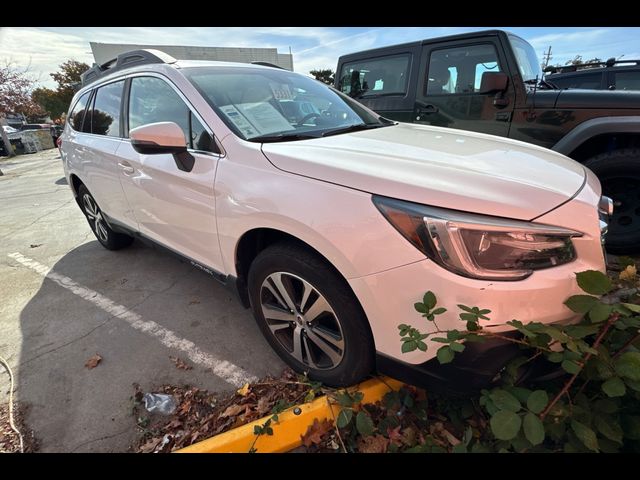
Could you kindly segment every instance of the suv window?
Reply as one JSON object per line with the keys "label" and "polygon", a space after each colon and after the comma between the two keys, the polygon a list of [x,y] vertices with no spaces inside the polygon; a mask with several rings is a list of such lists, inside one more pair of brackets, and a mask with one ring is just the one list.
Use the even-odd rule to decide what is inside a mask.
{"label": "suv window", "polygon": [[181,97],[164,81],[155,77],[134,77],[131,83],[129,105],[129,129],[152,123],[169,121],[178,124],[184,132],[188,148],[200,150],[211,151],[212,139],[200,121],[195,117]]}
{"label": "suv window", "polygon": [[91,130],[93,134],[103,135],[115,137],[120,137],[120,117],[121,101],[124,83],[124,80],[99,87],[96,92],[93,108],[91,112]]}
{"label": "suv window", "polygon": [[615,72],[615,85],[617,90],[640,90],[640,71],[629,71],[625,72]]}
{"label": "suv window", "polygon": [[557,78],[551,77],[548,79],[558,87],[564,89],[601,89],[602,73],[600,72],[596,72],[598,73],[582,74],[571,76],[565,76]]}
{"label": "suv window", "polygon": [[339,88],[342,92],[352,97],[362,98],[375,95],[402,94],[406,93],[410,55],[403,54],[348,63],[344,63],[340,76]]}
{"label": "suv window", "polygon": [[430,55],[426,86],[426,95],[441,95],[475,93],[480,91],[484,72],[501,72],[498,61],[497,52],[492,44],[470,46],[458,47],[432,51]]}
{"label": "suv window", "polygon": [[[83,121],[84,121],[87,104],[91,92],[87,92],[80,97],[69,116],[69,123],[72,129],[79,132],[89,132],[89,128],[83,129]],[[88,124],[87,127],[91,127]]]}

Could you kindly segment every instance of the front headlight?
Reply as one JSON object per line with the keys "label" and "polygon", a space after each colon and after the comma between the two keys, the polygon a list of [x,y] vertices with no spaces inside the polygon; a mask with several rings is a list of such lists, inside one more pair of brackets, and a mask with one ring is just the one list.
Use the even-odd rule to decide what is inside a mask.
{"label": "front headlight", "polygon": [[537,270],[565,264],[575,259],[575,252],[571,238],[582,236],[579,232],[552,226],[461,212],[426,206],[410,202],[373,195],[373,202],[389,222],[409,241],[432,260],[449,270],[467,277],[489,280],[519,280],[527,277]]}

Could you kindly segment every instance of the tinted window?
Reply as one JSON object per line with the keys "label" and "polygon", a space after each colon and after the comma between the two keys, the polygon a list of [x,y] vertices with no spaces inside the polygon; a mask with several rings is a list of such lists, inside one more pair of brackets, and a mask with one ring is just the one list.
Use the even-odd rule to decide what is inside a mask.
{"label": "tinted window", "polygon": [[602,73],[593,73],[591,74],[584,74],[557,78],[553,77],[548,78],[551,82],[560,88],[565,89],[601,89],[601,83]]}
{"label": "tinted window", "polygon": [[630,71],[626,72],[615,72],[615,84],[617,90],[640,90],[640,71]]}
{"label": "tinted window", "polygon": [[212,138],[195,116],[191,112],[185,103],[175,91],[163,80],[153,77],[137,77],[132,79],[130,94],[129,117],[129,129],[156,122],[174,122],[180,126],[184,132],[188,148],[211,151]]}
{"label": "tinted window", "polygon": [[87,106],[87,102],[89,98],[90,92],[87,92],[80,97],[69,116],[68,122],[73,130],[81,132],[88,131],[88,127],[86,130],[83,130],[83,123]]}
{"label": "tinted window", "polygon": [[121,100],[124,81],[120,81],[97,88],[97,90],[91,115],[91,126],[93,134],[104,135],[116,137],[120,137],[120,116]]}
{"label": "tinted window", "polygon": [[410,57],[407,53],[402,55],[390,56],[359,61],[344,64],[341,72],[339,86],[342,92],[352,97],[357,98],[381,94],[402,94],[406,93],[409,62]]}
{"label": "tinted window", "polygon": [[430,55],[426,86],[426,94],[431,95],[475,93],[480,91],[484,73],[489,72],[501,72],[496,51],[493,45],[474,45],[433,51]]}

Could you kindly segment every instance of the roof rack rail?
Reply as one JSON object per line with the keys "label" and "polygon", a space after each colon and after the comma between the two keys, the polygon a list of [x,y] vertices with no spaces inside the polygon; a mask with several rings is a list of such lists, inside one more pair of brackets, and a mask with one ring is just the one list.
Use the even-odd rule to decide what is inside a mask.
{"label": "roof rack rail", "polygon": [[148,64],[166,64],[175,63],[177,60],[173,57],[159,50],[153,49],[140,49],[119,54],[117,57],[106,62],[101,65],[94,63],[92,67],[81,75],[81,83],[83,87],[97,80],[103,76],[129,67]]}
{"label": "roof rack rail", "polygon": [[252,61],[251,64],[263,66],[271,67],[284,70],[284,68],[278,65],[272,63],[260,61]]}
{"label": "roof rack rail", "polygon": [[605,61],[563,66],[549,66],[544,69],[545,73],[551,73],[549,74],[571,72],[593,68],[602,68],[606,67],[609,68],[619,64],[631,64],[640,65],[640,60],[617,60],[612,57]]}

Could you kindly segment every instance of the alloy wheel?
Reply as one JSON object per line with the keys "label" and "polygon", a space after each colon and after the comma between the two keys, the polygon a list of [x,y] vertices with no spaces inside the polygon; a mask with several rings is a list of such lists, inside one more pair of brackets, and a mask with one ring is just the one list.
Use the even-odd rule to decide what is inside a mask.
{"label": "alloy wheel", "polygon": [[100,210],[92,196],[86,193],[83,198],[84,211],[94,232],[103,243],[108,242],[108,233],[106,229],[105,223]]}

